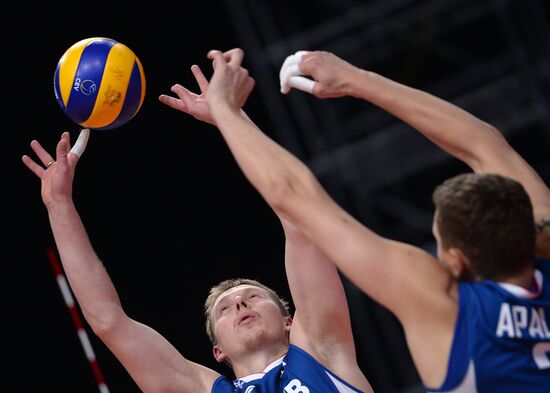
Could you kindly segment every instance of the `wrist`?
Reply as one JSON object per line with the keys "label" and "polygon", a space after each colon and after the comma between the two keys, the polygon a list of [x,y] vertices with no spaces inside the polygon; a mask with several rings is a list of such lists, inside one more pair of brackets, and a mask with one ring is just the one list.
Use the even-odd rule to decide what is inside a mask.
{"label": "wrist", "polygon": [[357,98],[364,98],[368,94],[369,80],[373,78],[373,73],[369,71],[358,68],[355,68],[353,72],[349,73],[345,81],[344,87],[346,95]]}
{"label": "wrist", "polygon": [[214,100],[210,102],[210,107],[212,116],[216,124],[219,124],[219,119],[231,114],[238,114],[243,111],[239,109],[234,109],[227,101],[223,100]]}
{"label": "wrist", "polygon": [[68,214],[75,211],[76,208],[72,199],[68,198],[69,199],[64,199],[45,202],[45,205],[49,215],[52,216],[59,216]]}

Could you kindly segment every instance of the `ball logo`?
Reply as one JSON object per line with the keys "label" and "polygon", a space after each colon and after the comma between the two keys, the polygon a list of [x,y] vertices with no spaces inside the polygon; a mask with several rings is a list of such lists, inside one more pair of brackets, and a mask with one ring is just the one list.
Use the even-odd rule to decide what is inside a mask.
{"label": "ball logo", "polygon": [[95,93],[97,89],[96,83],[91,80],[84,80],[80,85],[80,91],[85,95],[90,95]]}
{"label": "ball logo", "polygon": [[85,80],[83,81],[79,78],[75,78],[73,87],[75,91],[79,91],[83,94],[88,96],[96,92],[97,88],[96,83],[91,80]]}

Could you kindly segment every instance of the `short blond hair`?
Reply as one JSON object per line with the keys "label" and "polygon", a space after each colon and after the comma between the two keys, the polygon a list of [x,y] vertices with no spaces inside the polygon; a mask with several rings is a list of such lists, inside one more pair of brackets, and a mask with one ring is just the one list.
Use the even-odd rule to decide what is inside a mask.
{"label": "short blond hair", "polygon": [[241,278],[231,279],[225,280],[214,286],[210,290],[204,305],[204,310],[206,322],[206,333],[214,346],[217,342],[215,335],[213,331],[213,325],[212,312],[214,304],[221,294],[234,287],[242,285],[251,285],[266,290],[270,297],[278,306],[282,316],[290,316],[290,311],[288,302],[278,295],[275,291],[256,280]]}

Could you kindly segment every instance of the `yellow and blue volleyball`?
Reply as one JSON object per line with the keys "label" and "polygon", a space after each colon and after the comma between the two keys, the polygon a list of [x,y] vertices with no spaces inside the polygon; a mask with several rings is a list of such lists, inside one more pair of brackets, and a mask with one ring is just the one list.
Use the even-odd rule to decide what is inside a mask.
{"label": "yellow and blue volleyball", "polygon": [[104,130],[117,128],[126,123],[134,117],[142,106],[144,100],[146,83],[144,72],[141,62],[132,50],[125,45],[110,38],[95,37],[82,40],[71,46],[63,55],[58,62],[54,75],[54,87],[56,100],[64,112],[72,121],[86,128]]}

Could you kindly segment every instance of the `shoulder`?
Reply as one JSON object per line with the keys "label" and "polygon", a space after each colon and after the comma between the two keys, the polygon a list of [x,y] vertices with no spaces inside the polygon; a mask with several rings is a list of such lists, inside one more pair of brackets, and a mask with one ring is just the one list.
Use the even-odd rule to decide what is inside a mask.
{"label": "shoulder", "polygon": [[227,378],[223,376],[219,376],[214,382],[211,389],[210,393],[233,393],[238,392],[238,389],[235,387],[233,382],[232,382]]}
{"label": "shoulder", "polygon": [[354,372],[353,367],[339,370],[330,369],[315,359],[311,354],[296,346],[291,344],[288,352],[283,361],[285,371],[282,377],[282,385],[284,391],[317,392],[333,393],[344,392],[355,393],[372,392],[369,383],[358,367]]}
{"label": "shoulder", "polygon": [[475,281],[460,281],[458,285],[458,302],[460,307],[464,307],[466,305],[473,302],[482,302],[493,299],[494,297],[498,297],[506,293],[499,285],[496,281],[485,279],[487,280]]}

